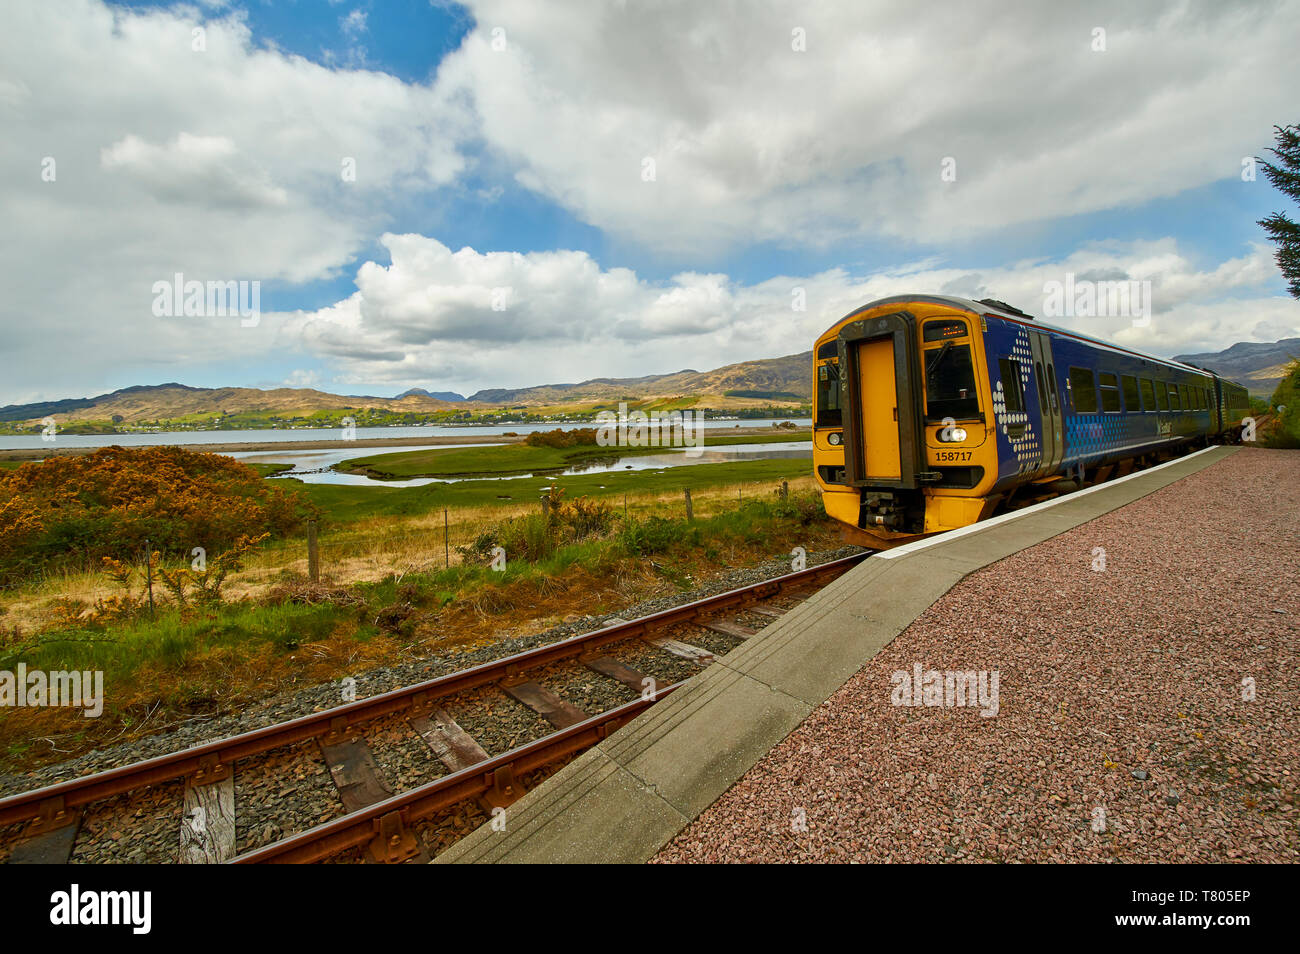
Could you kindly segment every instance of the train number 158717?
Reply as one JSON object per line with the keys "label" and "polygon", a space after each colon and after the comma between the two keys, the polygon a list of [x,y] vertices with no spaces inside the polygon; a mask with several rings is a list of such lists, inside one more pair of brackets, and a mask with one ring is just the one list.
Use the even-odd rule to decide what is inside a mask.
{"label": "train number 158717", "polygon": [[936,456],[938,461],[968,461],[973,457],[973,452],[969,451],[937,451]]}

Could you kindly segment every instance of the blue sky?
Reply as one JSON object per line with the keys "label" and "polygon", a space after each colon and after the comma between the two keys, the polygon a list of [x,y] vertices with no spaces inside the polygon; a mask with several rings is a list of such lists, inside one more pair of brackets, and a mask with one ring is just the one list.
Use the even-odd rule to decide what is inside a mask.
{"label": "blue sky", "polygon": [[[477,0],[464,6],[425,0],[165,3],[18,0],[0,56],[0,111],[7,111],[0,203],[18,238],[0,267],[13,294],[0,310],[14,360],[0,403],[60,398],[173,379],[197,386],[313,386],[346,393],[393,394],[412,386],[458,391],[699,368],[802,351],[819,330],[869,298],[904,291],[982,293],[1040,311],[1044,284],[1069,272],[1151,280],[1157,320],[1142,329],[1100,315],[1081,329],[1164,355],[1300,334],[1300,319],[1255,220],[1287,205],[1263,178],[1243,182],[1240,162],[1270,145],[1273,123],[1300,122],[1291,93],[1300,83],[1286,40],[1300,25],[1297,3],[1098,4],[1085,12],[985,1],[946,5],[943,16],[917,17],[893,4],[624,5]],[[201,281],[259,281],[261,314],[254,328],[211,317],[157,316],[143,290],[178,271]],[[807,310],[791,309],[792,289],[805,290]],[[53,158],[57,180],[36,173]],[[337,174],[353,158],[355,181]]]}

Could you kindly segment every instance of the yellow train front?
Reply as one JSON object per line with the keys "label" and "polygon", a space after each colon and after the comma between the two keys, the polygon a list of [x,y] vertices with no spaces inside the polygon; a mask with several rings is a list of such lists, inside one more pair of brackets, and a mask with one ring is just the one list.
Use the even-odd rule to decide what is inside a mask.
{"label": "yellow train front", "polygon": [[879,548],[971,524],[1014,502],[1035,499],[1104,480],[1218,439],[1235,437],[1250,410],[1246,389],[1204,369],[1132,351],[1042,323],[1003,302],[911,294],[874,301],[847,315],[818,338],[814,350],[814,470],[828,515],[841,523],[847,540]]}

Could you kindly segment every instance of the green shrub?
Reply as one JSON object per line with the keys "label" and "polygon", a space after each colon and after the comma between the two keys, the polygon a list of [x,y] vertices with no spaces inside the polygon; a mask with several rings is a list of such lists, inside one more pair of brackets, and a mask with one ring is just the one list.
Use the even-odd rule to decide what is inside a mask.
{"label": "green shrub", "polygon": [[1273,394],[1271,402],[1274,408],[1286,408],[1279,415],[1278,422],[1267,445],[1276,448],[1300,448],[1300,359],[1293,359],[1288,365],[1284,376]]}
{"label": "green shrub", "polygon": [[651,516],[644,521],[635,519],[625,522],[620,532],[620,545],[629,555],[646,556],[665,552],[676,545],[688,542],[697,545],[700,540],[699,529],[686,523],[657,516]]}
{"label": "green shrub", "polygon": [[523,442],[530,446],[564,448],[582,445],[596,445],[597,429],[593,428],[579,428],[567,431],[560,429],[530,433]]}

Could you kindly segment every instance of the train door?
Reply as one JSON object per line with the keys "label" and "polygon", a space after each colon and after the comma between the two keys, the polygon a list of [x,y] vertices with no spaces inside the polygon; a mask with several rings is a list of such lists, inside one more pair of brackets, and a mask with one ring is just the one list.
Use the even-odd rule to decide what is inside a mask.
{"label": "train door", "polygon": [[881,337],[861,342],[857,346],[857,365],[859,372],[860,406],[864,411],[862,418],[862,436],[865,465],[864,475],[870,478],[897,479],[901,477],[900,446],[898,424],[897,390],[893,341],[892,337]]}
{"label": "train door", "polygon": [[1036,383],[1038,388],[1041,419],[1041,454],[1040,473],[1045,476],[1055,473],[1059,468],[1064,455],[1062,415],[1056,385],[1056,380],[1050,340],[1046,333],[1039,331],[1030,331],[1029,335]]}
{"label": "train door", "polygon": [[887,489],[916,489],[924,466],[924,434],[919,407],[919,376],[915,318],[905,311],[850,322],[840,329],[838,340],[842,412],[844,425],[845,482],[854,486]]}

